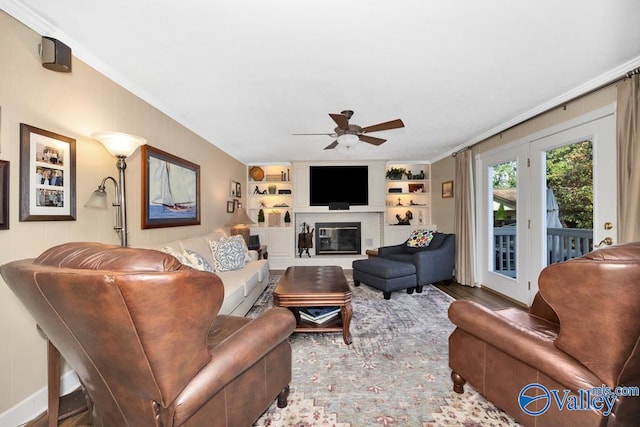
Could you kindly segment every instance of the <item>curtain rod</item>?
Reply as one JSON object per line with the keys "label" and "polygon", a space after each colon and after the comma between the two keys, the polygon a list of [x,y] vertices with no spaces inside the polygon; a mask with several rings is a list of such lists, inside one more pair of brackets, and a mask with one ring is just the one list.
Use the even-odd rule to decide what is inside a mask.
{"label": "curtain rod", "polygon": [[634,75],[639,74],[640,74],[640,67],[638,67],[626,73],[626,77],[629,78]]}

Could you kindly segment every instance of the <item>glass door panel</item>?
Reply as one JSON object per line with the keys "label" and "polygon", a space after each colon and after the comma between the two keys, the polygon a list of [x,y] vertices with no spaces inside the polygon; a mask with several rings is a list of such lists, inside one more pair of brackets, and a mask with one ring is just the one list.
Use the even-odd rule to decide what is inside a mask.
{"label": "glass door panel", "polygon": [[517,247],[517,229],[516,225],[517,203],[517,166],[515,160],[511,160],[490,166],[492,202],[492,224],[490,224],[494,241],[493,272],[512,278],[517,278],[517,265],[516,261]]}

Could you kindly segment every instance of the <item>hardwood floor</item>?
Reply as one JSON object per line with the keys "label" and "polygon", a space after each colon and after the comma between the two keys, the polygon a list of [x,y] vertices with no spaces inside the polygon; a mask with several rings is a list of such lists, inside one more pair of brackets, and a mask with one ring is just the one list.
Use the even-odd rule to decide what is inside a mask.
{"label": "hardwood floor", "polygon": [[[441,283],[434,285],[439,289],[448,294],[457,300],[468,300],[476,302],[492,309],[500,309],[510,307],[515,307],[524,309],[528,308],[518,302],[509,299],[487,288],[474,288],[453,283],[447,284]],[[63,420],[59,422],[58,427],[81,427],[90,426],[90,416],[88,412],[84,411]],[[66,397],[66,405],[72,407],[69,409],[73,410],[73,405],[84,405],[84,398],[79,390]],[[25,427],[45,427],[47,424],[45,412],[25,425]],[[65,411],[64,404],[61,404],[61,414]],[[272,273],[277,273],[277,271],[272,271]]]}
{"label": "hardwood floor", "polygon": [[525,310],[528,308],[523,304],[508,298],[487,288],[463,286],[457,283],[448,284],[440,283],[435,285],[439,289],[448,294],[457,300],[468,300],[476,302],[494,310],[511,307],[521,308]]}

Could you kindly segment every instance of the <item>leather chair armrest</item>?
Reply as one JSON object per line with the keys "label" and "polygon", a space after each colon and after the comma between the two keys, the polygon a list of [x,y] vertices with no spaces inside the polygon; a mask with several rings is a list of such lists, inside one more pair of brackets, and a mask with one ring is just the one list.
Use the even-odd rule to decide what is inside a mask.
{"label": "leather chair armrest", "polygon": [[458,300],[452,303],[449,309],[449,318],[456,326],[487,344],[540,371],[562,384],[576,390],[583,388],[592,388],[602,384],[602,380],[568,354],[558,349],[554,344],[556,325],[531,315],[527,312],[516,308],[494,311],[471,301]]}
{"label": "leather chair armrest", "polygon": [[[273,308],[241,328],[217,346],[208,364],[189,382],[176,399],[175,404],[188,413],[193,413],[201,407],[214,395],[241,373],[245,371],[279,344],[286,341],[295,328],[296,324],[295,318],[290,310],[283,308]],[[184,406],[189,405],[190,410]]]}

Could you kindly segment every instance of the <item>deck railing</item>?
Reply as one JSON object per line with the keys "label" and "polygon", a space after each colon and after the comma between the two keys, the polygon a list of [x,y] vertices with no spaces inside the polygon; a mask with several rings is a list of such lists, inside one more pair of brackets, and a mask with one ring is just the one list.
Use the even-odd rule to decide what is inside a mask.
{"label": "deck railing", "polygon": [[[557,228],[547,228],[547,265],[581,256],[593,250],[593,230],[589,229]],[[517,231],[515,225],[494,228],[494,239],[495,257],[494,272],[502,274],[511,277],[516,277],[516,235]]]}

